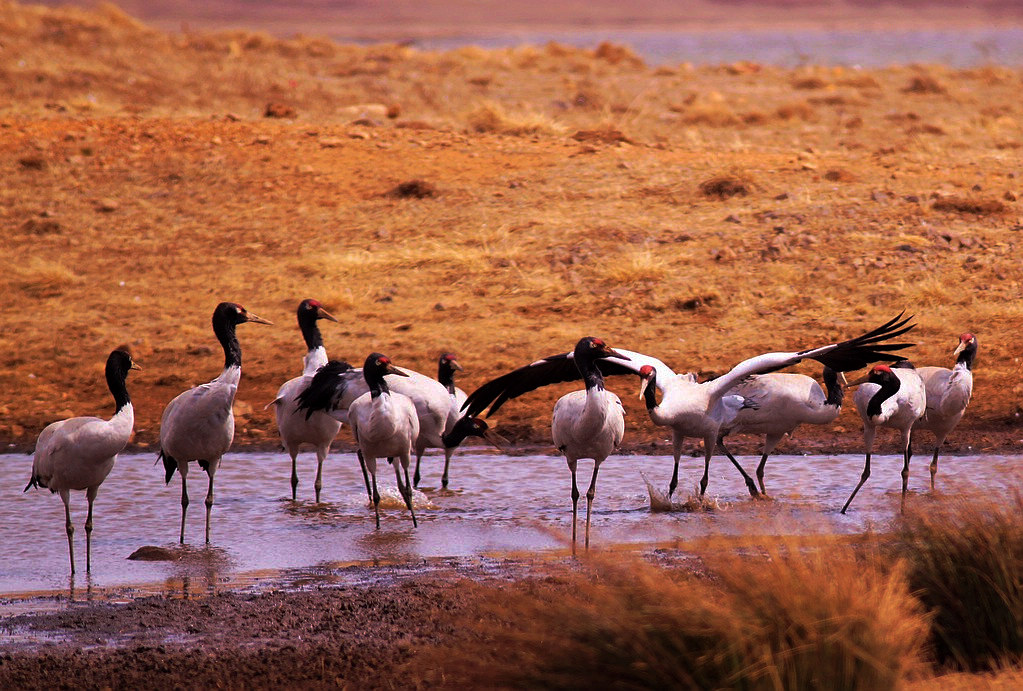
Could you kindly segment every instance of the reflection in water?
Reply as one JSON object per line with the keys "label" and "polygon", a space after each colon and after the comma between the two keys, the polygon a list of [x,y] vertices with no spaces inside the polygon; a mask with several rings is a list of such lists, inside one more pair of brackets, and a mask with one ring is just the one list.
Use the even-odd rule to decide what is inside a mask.
{"label": "reflection in water", "polygon": [[[561,457],[475,454],[469,450],[459,455],[459,472],[448,491],[421,486],[414,499],[421,525],[415,529],[393,482],[382,484],[381,529],[377,532],[355,456],[334,454],[320,504],[290,500],[290,463],[284,454],[229,453],[218,472],[217,526],[211,546],[178,543],[178,488],[165,485],[151,454],[122,456],[100,491],[93,549],[93,573],[83,581],[69,581],[62,521],[48,519],[63,514],[62,502],[46,494],[22,494],[24,470],[31,466],[30,456],[0,456],[0,568],[0,594],[38,591],[89,599],[94,588],[136,585],[183,597],[209,593],[247,578],[293,570],[332,572],[339,564],[406,563],[421,569],[423,560],[441,557],[463,558],[504,552],[564,551],[571,526],[570,476]],[[662,497],[673,462],[666,456],[614,456],[601,466],[601,490],[593,507],[591,539],[597,546],[663,543],[753,530],[847,534],[885,525],[898,513],[901,461],[896,455],[872,457],[873,473],[847,517],[837,513],[862,470],[862,456],[772,456],[772,501],[751,501],[740,475],[726,462],[712,462],[707,500],[692,506],[670,505],[670,511],[652,512],[651,506],[669,508]],[[950,457],[938,475],[939,492],[962,494],[977,486],[986,494],[1006,494],[1021,483],[1019,456]],[[682,460],[682,484],[674,497],[678,503],[695,490],[703,458]],[[912,467],[910,502],[932,501],[925,464]],[[72,500],[73,519],[81,521],[86,505],[79,492]],[[204,516],[202,510],[190,516],[192,535],[201,535]],[[316,459],[311,453],[301,455],[298,462],[313,467]],[[757,457],[739,458],[753,468]]]}

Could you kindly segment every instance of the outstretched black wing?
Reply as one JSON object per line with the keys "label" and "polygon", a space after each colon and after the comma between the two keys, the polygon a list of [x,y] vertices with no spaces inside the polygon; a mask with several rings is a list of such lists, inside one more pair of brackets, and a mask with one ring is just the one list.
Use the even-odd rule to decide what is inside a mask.
{"label": "outstretched black wing", "polygon": [[881,326],[859,336],[839,343],[833,349],[821,354],[812,354],[814,349],[803,351],[799,354],[809,357],[836,371],[845,372],[860,369],[877,361],[896,362],[905,359],[904,355],[891,353],[913,347],[914,343],[885,343],[886,340],[896,338],[915,328],[916,324],[910,323],[912,316],[904,317],[905,312],[901,313]]}
{"label": "outstretched black wing", "polygon": [[[488,416],[496,412],[506,401],[547,385],[583,379],[572,353],[563,353],[547,357],[503,375],[483,384],[470,394],[461,409],[474,417],[479,415],[489,407]],[[598,359],[595,364],[604,376],[619,374],[635,374],[636,370],[615,359]]]}
{"label": "outstretched black wing", "polygon": [[[328,412],[336,408],[338,403],[343,397],[348,384],[355,379],[357,371],[348,363],[343,361],[331,360],[317,371],[309,385],[296,396],[298,403],[298,410],[306,410],[306,420],[316,411],[323,411]],[[357,376],[362,376],[360,371]]]}

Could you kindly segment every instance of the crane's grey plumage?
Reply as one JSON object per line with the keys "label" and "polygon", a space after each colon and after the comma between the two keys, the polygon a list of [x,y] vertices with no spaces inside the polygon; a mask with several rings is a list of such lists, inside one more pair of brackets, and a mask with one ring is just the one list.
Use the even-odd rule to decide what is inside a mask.
{"label": "crane's grey plumage", "polygon": [[214,496],[214,476],[222,456],[231,447],[234,431],[233,404],[241,376],[241,349],[236,334],[236,325],[248,322],[266,324],[270,322],[246,311],[241,305],[222,301],[215,309],[212,320],[213,330],[224,351],[225,365],[220,375],[211,382],[190,389],[178,395],[164,409],[160,426],[160,456],[163,460],[168,484],[176,470],[180,473],[182,481],[180,542],[184,544],[185,518],[188,504],[187,483],[188,462],[195,461],[207,472],[209,482],[206,500],[205,542],[210,543],[210,519]]}
{"label": "crane's grey plumage", "polygon": [[85,525],[87,544],[87,573],[91,571],[91,536],[93,528],[93,504],[100,486],[114,466],[117,456],[131,439],[134,421],[133,407],[126,388],[126,379],[131,369],[140,369],[124,350],[113,350],[106,359],[105,378],[115,402],[115,413],[109,420],[93,417],[76,417],[55,422],[44,428],[37,439],[31,477],[25,491],[32,487],[50,488],[51,493],[59,493],[64,504],[71,572],[75,573],[73,538],[74,529],[71,519],[69,503],[71,490],[85,490],[88,503],[88,513]]}
{"label": "crane's grey plumage", "polygon": [[321,319],[337,322],[336,318],[326,311],[318,300],[306,299],[299,304],[297,311],[297,320],[307,348],[303,361],[303,374],[283,383],[272,403],[282,444],[291,458],[292,466],[291,481],[293,501],[297,499],[298,476],[297,471],[297,455],[302,444],[310,444],[314,447],[317,459],[317,469],[314,486],[316,502],[320,502],[323,463],[329,452],[330,445],[340,429],[342,423],[323,412],[318,411],[308,417],[299,411],[298,394],[308,386],[316,372],[329,362],[317,322]]}
{"label": "crane's grey plumage", "polygon": [[[738,411],[732,421],[722,431],[722,437],[740,433],[761,434],[765,436],[761,457],[756,474],[760,492],[766,494],[763,478],[767,459],[784,436],[791,433],[801,424],[829,424],[837,418],[841,410],[846,382],[844,374],[825,367],[823,371],[826,393],[814,378],[802,374],[782,372],[753,375],[733,388],[729,393],[746,398],[752,405]],[[719,443],[727,454],[722,438]]]}
{"label": "crane's grey plumage", "polygon": [[934,489],[940,448],[949,434],[961,419],[972,396],[973,380],[972,371],[978,348],[977,338],[971,333],[965,333],[960,336],[959,343],[952,356],[957,358],[952,369],[941,367],[921,367],[917,369],[926,389],[926,410],[923,418],[917,421],[914,428],[931,431],[935,437],[935,446],[930,467],[931,489]]}
{"label": "crane's grey plumage", "polygon": [[572,499],[573,503],[572,536],[573,548],[577,539],[577,506],[579,495],[576,473],[578,459],[593,458],[594,466],[588,491],[585,543],[588,549],[590,517],[599,465],[620,446],[624,433],[624,409],[618,396],[606,390],[601,372],[602,363],[608,362],[605,358],[628,361],[628,356],[611,348],[601,339],[586,336],[578,342],[572,352],[548,357],[487,382],[472,393],[463,405],[467,409],[466,416],[475,416],[489,406],[488,416],[496,411],[505,401],[549,384],[584,379],[586,389],[563,395],[555,405],[552,417],[552,436],[555,446],[564,454],[572,476]]}
{"label": "crane's grey plumage", "polygon": [[840,512],[845,514],[854,497],[869,477],[871,453],[877,427],[893,428],[900,432],[904,461],[902,473],[902,496],[901,503],[903,510],[908,486],[909,467],[911,456],[911,434],[913,426],[924,413],[926,405],[926,395],[923,383],[915,368],[908,361],[902,360],[894,366],[877,365],[863,378],[850,383],[850,386],[860,386],[854,396],[854,402],[862,418],[864,427],[865,465],[859,482]]}
{"label": "crane's grey plumage", "polygon": [[[748,402],[743,397],[728,394],[729,390],[750,375],[778,370],[806,359],[813,359],[837,371],[843,372],[861,368],[874,361],[896,361],[901,357],[890,352],[912,347],[909,343],[886,343],[912,329],[911,318],[900,314],[879,327],[847,341],[795,352],[767,353],[742,361],[721,377],[707,382],[699,382],[694,374],[677,374],[659,359],[640,353],[618,348],[629,360],[598,360],[595,365],[603,376],[623,374],[641,375],[641,391],[653,423],[672,428],[674,468],[668,496],[676,489],[682,445],[686,437],[698,437],[704,440],[705,468],[701,484],[701,495],[706,491],[710,460],[720,432]],[[489,407],[488,415],[496,412],[505,401],[544,385],[581,378],[570,352],[545,358],[484,384],[469,396],[464,407],[468,415],[476,415]],[[732,457],[733,462],[743,475],[751,495],[758,496],[756,484]],[[651,383],[662,393],[661,403],[656,403]]]}
{"label": "crane's grey plumage", "polygon": [[380,498],[376,480],[376,459],[385,456],[394,467],[398,487],[410,512],[415,527],[417,523],[413,507],[412,488],[409,476],[411,454],[420,431],[419,415],[412,399],[400,393],[391,393],[385,374],[397,375],[400,379],[410,377],[405,372],[395,367],[387,357],[379,353],[372,353],[366,360],[361,371],[369,390],[354,400],[348,407],[348,420],[365,463],[372,480],[372,496],[376,517],[376,528],[380,526],[379,511]]}

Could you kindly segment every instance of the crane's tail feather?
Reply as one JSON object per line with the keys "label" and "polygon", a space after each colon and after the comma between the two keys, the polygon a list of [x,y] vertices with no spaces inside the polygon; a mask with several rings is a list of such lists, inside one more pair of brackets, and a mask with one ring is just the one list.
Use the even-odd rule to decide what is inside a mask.
{"label": "crane's tail feather", "polygon": [[165,470],[165,484],[169,484],[172,478],[174,473],[177,469],[177,461],[163,450],[161,449],[158,455],[157,461],[162,460]]}
{"label": "crane's tail feather", "polygon": [[40,479],[38,475],[33,474],[25,488],[22,492],[27,492],[31,488],[45,486],[40,483]]}

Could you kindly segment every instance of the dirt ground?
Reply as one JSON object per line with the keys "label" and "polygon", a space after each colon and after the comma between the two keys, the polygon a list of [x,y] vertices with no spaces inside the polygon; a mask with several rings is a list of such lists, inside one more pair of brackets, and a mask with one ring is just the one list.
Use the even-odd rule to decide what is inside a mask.
{"label": "dirt ground", "polygon": [[[1023,322],[1019,266],[1023,184],[1023,70],[996,66],[962,70],[918,65],[869,70],[813,66],[785,69],[745,62],[711,67],[647,65],[625,46],[606,43],[585,51],[560,45],[430,53],[399,45],[349,46],[307,36],[286,40],[248,30],[163,32],[109,5],[90,12],[0,2],[0,291],[0,449],[27,452],[44,425],[66,416],[111,412],[101,368],[110,349],[128,344],[143,368],[128,381],[136,409],[136,446],[153,449],[163,406],[181,390],[217,376],[222,359],[208,322],[217,301],[235,300],[276,325],[240,327],[245,368],[236,406],[236,449],[274,446],[277,432],[267,404],[281,383],[300,372],[303,349],[293,313],[301,298],[318,297],[342,322],[322,326],[329,354],[356,363],[376,349],[403,365],[432,374],[439,353],[454,349],[466,369],[459,383],[465,389],[593,335],[709,377],[760,351],[798,349],[850,337],[904,310],[916,316],[914,362],[948,365],[960,332],[973,331],[980,342],[974,401],[949,443],[952,451],[1018,451],[1023,445],[1019,335]],[[37,651],[0,652],[0,687],[136,687],[158,678],[164,686],[347,686],[393,688],[426,683],[407,667],[425,641],[468,636],[451,624],[484,585],[457,576],[307,593],[224,594],[196,600],[149,599],[38,616],[21,624],[60,632],[61,641]],[[546,444],[551,405],[567,386],[505,405],[497,429],[521,447]],[[859,451],[861,426],[848,409],[832,428],[802,430],[782,451]],[[648,421],[631,380],[611,382],[629,410],[626,448],[663,453],[665,433]]]}

